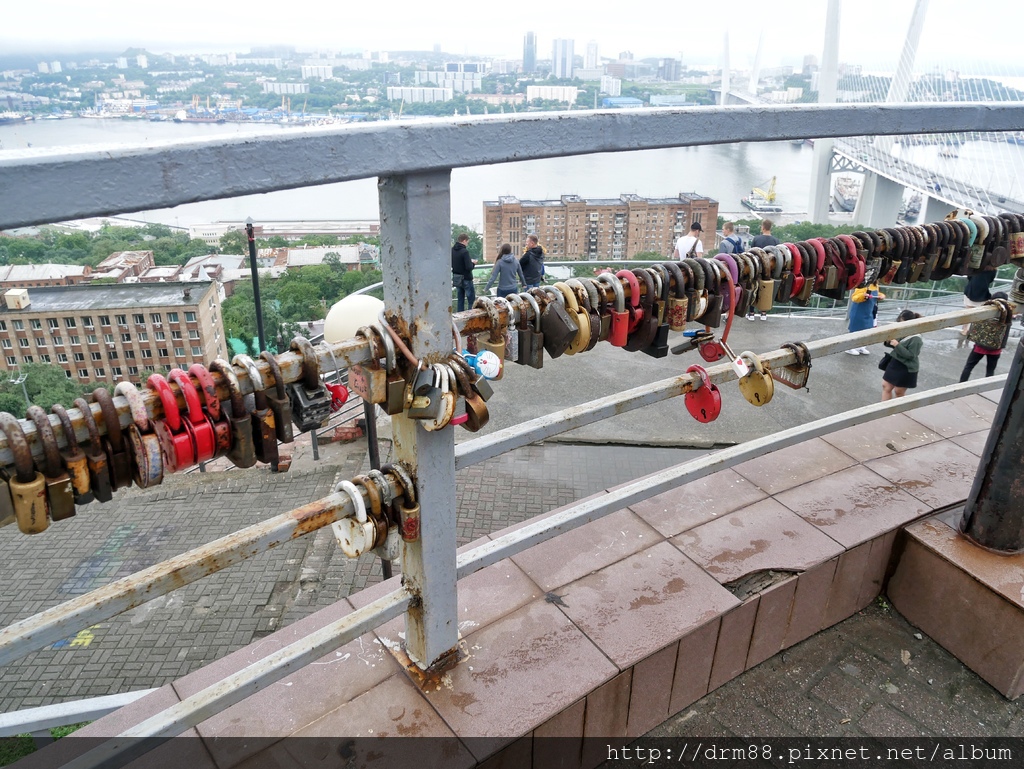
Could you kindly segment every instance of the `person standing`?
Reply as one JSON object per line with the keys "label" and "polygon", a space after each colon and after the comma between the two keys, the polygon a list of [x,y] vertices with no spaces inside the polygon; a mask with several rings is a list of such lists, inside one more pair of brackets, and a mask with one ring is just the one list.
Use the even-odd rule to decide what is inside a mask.
{"label": "person standing", "polygon": [[[874,327],[878,301],[885,298],[884,294],[879,291],[875,274],[871,274],[860,286],[853,291],[850,299],[848,330],[851,333],[868,329]],[[864,355],[871,354],[865,346],[844,351],[848,354],[855,355]]]}
{"label": "person standing", "polygon": [[[773,222],[766,218],[761,221],[761,233],[753,238],[750,245],[751,248],[762,248],[779,245],[780,241],[771,234]],[[751,304],[746,319],[753,322],[756,318],[753,304]],[[761,312],[760,317],[762,321],[767,321],[767,313]]]}
{"label": "person standing", "polygon": [[522,267],[512,253],[512,246],[507,243],[502,245],[485,288],[488,290],[497,278],[498,284],[498,296],[503,297],[511,293],[517,292],[520,284],[528,285]]}
{"label": "person standing", "polygon": [[673,254],[673,259],[677,260],[681,260],[685,258],[693,258],[703,255],[704,251],[703,245],[701,239],[702,227],[699,221],[694,221],[691,226],[688,234],[679,238],[676,243]]}
{"label": "person standing", "polygon": [[475,301],[475,291],[473,283],[473,269],[476,262],[472,259],[467,245],[470,239],[469,233],[462,232],[458,235],[457,240],[451,250],[452,270],[453,281],[457,290],[457,311],[461,312],[467,308],[472,308]]}
{"label": "person standing", "polygon": [[[920,352],[923,346],[923,338],[918,334],[914,334],[901,340],[891,339],[883,343],[891,349],[887,354],[889,358],[884,367],[881,401],[885,401],[904,396],[907,390],[917,386]],[[920,318],[919,314],[909,310],[903,310],[897,317],[896,322],[903,322]]]}
{"label": "person standing", "polygon": [[726,254],[734,254],[742,252],[742,242],[740,238],[734,234],[735,225],[731,222],[724,222],[722,230],[723,234],[723,238],[719,246],[719,253]]}
{"label": "person standing", "polygon": [[[968,278],[965,288],[963,302],[965,309],[980,306],[992,298],[990,288],[998,272],[994,269],[978,272]],[[970,324],[966,324],[961,327],[961,334],[967,336]]]}
{"label": "person standing", "polygon": [[525,278],[525,284],[527,288],[538,288],[545,273],[544,264],[545,251],[539,244],[536,234],[529,234],[527,238],[527,249],[519,260],[521,271]]}
{"label": "person standing", "polygon": [[[994,375],[1001,353],[1007,343],[1012,319],[1008,322],[1003,322],[998,318],[972,323],[967,338],[974,343],[974,348],[969,354],[959,380],[961,382],[967,381],[976,365],[984,358],[986,362],[986,378]],[[998,292],[992,295],[992,299],[1008,300],[1008,295],[1003,292]]]}

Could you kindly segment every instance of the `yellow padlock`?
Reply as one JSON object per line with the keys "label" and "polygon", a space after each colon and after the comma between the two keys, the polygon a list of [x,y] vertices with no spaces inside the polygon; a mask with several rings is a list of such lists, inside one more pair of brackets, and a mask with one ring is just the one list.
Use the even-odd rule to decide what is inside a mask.
{"label": "yellow padlock", "polygon": [[565,354],[573,355],[586,349],[591,339],[591,326],[589,314],[581,308],[572,289],[566,283],[558,282],[552,286],[562,294],[566,310],[577,324],[578,331]]}
{"label": "yellow padlock", "polygon": [[763,364],[757,355],[749,351],[740,352],[739,357],[748,363],[751,372],[738,380],[741,393],[748,402],[755,406],[761,407],[770,402],[774,394],[774,381],[769,373],[765,371]]}
{"label": "yellow padlock", "polygon": [[29,446],[19,420],[4,411],[0,416],[0,427],[6,435],[8,447],[14,456],[16,476],[9,481],[10,492],[18,527],[25,534],[40,533],[48,528],[49,523],[46,499],[46,480],[43,474],[36,471]]}

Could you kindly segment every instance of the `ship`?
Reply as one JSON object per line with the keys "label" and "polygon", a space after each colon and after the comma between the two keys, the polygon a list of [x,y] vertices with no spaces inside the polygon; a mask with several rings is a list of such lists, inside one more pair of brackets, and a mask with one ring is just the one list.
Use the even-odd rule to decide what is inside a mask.
{"label": "ship", "polygon": [[840,211],[853,212],[860,193],[861,185],[861,179],[849,176],[839,176],[836,180],[834,189],[833,198],[836,208]]}
{"label": "ship", "polygon": [[776,177],[773,177],[761,187],[754,187],[751,191],[750,195],[741,198],[741,204],[758,214],[782,213],[782,207],[776,203],[776,196],[775,189]]}
{"label": "ship", "polygon": [[909,219],[915,219],[920,213],[923,200],[923,197],[921,193],[915,191],[905,204],[904,216]]}
{"label": "ship", "polygon": [[14,124],[26,122],[28,120],[28,116],[10,111],[0,112],[0,125]]}

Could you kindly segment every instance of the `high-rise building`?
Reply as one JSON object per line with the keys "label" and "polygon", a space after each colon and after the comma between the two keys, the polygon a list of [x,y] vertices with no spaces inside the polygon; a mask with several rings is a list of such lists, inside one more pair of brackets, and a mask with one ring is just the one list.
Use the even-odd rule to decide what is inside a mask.
{"label": "high-rise building", "polygon": [[570,39],[557,39],[553,41],[552,58],[553,62],[552,67],[552,74],[557,79],[572,79],[574,66],[574,41]]}
{"label": "high-rise building", "polygon": [[696,193],[681,193],[676,196],[661,198],[645,198],[635,194],[624,194],[614,199],[589,199],[576,195],[564,195],[558,200],[522,200],[511,195],[483,203],[483,254],[496,254],[499,244],[510,243],[517,254],[523,252],[528,234],[535,234],[551,258],[570,260],[627,259],[641,252],[655,252],[666,256],[671,255],[677,239],[686,234],[693,221],[704,222],[703,242],[706,251],[714,247],[719,202]]}
{"label": "high-rise building", "polygon": [[585,61],[585,69],[592,70],[597,69],[599,65],[598,46],[597,41],[590,41],[587,46]]}
{"label": "high-rise building", "polygon": [[536,37],[534,32],[527,32],[524,39],[523,60],[523,72],[528,74],[536,71]]}

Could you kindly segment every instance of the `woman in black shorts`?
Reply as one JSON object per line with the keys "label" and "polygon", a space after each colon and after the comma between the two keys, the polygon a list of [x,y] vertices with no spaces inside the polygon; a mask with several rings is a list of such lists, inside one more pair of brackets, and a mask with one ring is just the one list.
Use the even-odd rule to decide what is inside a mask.
{"label": "woman in black shorts", "polygon": [[[907,389],[916,387],[919,368],[919,355],[924,341],[918,333],[899,340],[891,339],[884,343],[889,349],[889,359],[883,373],[882,390],[882,402],[905,395]],[[909,310],[904,310],[897,317],[897,322],[917,319],[923,316]]]}

